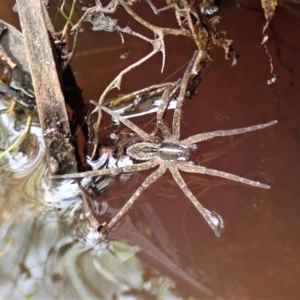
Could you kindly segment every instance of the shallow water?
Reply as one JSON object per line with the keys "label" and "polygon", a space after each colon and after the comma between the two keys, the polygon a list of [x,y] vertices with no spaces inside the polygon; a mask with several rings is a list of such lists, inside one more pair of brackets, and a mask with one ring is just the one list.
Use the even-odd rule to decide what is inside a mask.
{"label": "shallow water", "polygon": [[[275,71],[280,77],[274,86],[267,86],[266,82],[269,77],[269,61],[261,44],[264,19],[258,1],[239,1],[249,7],[237,7],[234,1],[224,1],[218,14],[222,16],[222,26],[241,58],[234,68],[224,59],[222,50],[215,48],[213,55],[214,60],[202,74],[202,81],[195,96],[184,104],[181,137],[185,138],[196,133],[249,126],[278,119],[277,125],[256,133],[233,137],[220,138],[199,144],[193,158],[205,166],[239,175],[271,185],[271,190],[263,190],[212,177],[185,173],[184,178],[197,199],[206,207],[221,214],[227,226],[221,238],[217,238],[168,173],[140,196],[139,200],[131,211],[109,235],[114,242],[105,250],[105,245],[88,244],[87,221],[78,202],[63,201],[63,205],[40,199],[38,193],[33,197],[27,197],[19,182],[1,185],[1,201],[0,290],[3,297],[43,299],[113,299],[114,295],[118,299],[210,299],[296,299],[300,296],[299,277],[300,239],[298,226],[300,186],[298,182],[300,157],[299,120],[300,61],[298,32],[300,27],[299,6],[284,2],[292,11],[280,4],[269,31],[270,39],[267,44],[272,55]],[[84,24],[85,34],[80,34],[79,47],[72,63],[73,70],[85,101],[96,100],[112,78],[127,65],[152,50],[150,45],[125,35],[125,43],[121,44],[119,34],[89,32],[90,24]],[[161,53],[123,79],[121,94],[162,81],[186,62],[194,50],[193,44],[186,39],[166,38],[167,55],[165,71],[160,75]],[[135,173],[126,181],[121,176],[111,181],[103,193],[95,198],[97,210],[105,217],[114,215],[132,194],[150,172]],[[134,119],[135,123],[149,133],[154,128],[155,118],[153,114]],[[1,5],[0,17],[16,25],[17,19],[10,9],[13,1],[7,1]],[[145,16],[151,14],[142,1],[136,4],[137,10]],[[173,26],[172,15],[166,13],[168,26]],[[161,25],[163,20],[160,16],[153,20]],[[121,54],[127,54],[127,59],[120,59]],[[173,75],[172,80],[178,78],[182,73]],[[118,12],[123,23],[126,18]],[[173,116],[168,111],[167,121]]]}

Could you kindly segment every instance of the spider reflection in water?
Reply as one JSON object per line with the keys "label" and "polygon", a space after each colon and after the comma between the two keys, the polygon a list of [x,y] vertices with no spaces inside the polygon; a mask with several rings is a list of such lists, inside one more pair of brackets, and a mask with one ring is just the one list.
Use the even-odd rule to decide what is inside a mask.
{"label": "spider reflection in water", "polygon": [[[52,178],[79,178],[89,176],[98,176],[117,173],[134,172],[145,170],[159,166],[140,186],[113,219],[106,225],[100,229],[104,237],[109,231],[122,217],[127,212],[144,190],[157,180],[169,169],[174,179],[185,194],[192,202],[213,230],[215,234],[219,237],[224,227],[224,223],[222,219],[218,214],[203,207],[189,189],[186,184],[179,171],[203,174],[219,177],[261,188],[270,189],[268,185],[225,172],[207,168],[203,166],[196,165],[191,161],[189,161],[190,151],[196,148],[196,143],[218,137],[236,135],[258,130],[268,127],[277,123],[276,120],[268,123],[247,127],[229,130],[220,130],[207,133],[196,134],[184,140],[180,140],[180,130],[181,108],[187,89],[188,82],[193,73],[193,68],[194,58],[189,65],[185,73],[181,82],[177,82],[174,86],[165,90],[157,114],[157,128],[161,133],[163,138],[162,142],[157,142],[157,137],[146,133],[130,121],[93,101],[91,102],[110,115],[124,124],[142,138],[143,142],[139,142],[132,145],[127,148],[127,155],[133,159],[147,161],[129,166],[98,170],[75,174],[59,175],[52,176]],[[177,106],[174,112],[172,128],[172,133],[164,122],[163,117],[169,102],[178,91]]]}

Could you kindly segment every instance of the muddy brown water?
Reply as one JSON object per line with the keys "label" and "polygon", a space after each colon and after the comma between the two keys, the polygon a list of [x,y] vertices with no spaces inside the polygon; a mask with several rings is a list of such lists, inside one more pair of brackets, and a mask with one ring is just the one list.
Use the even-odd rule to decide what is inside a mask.
{"label": "muddy brown water", "polygon": [[[169,287],[181,299],[298,299],[300,295],[299,277],[300,263],[300,228],[299,224],[300,202],[299,166],[300,162],[300,100],[300,43],[299,39],[300,21],[300,5],[281,1],[268,32],[270,39],[267,45],[273,60],[275,73],[280,75],[275,85],[267,86],[266,82],[269,77],[269,61],[261,43],[264,18],[258,1],[241,1],[239,8],[234,1],[224,1],[217,15],[222,16],[221,27],[234,42],[233,46],[240,56],[238,64],[233,68],[224,58],[223,51],[215,47],[213,54],[213,61],[202,74],[202,81],[195,96],[184,104],[181,137],[185,138],[197,133],[248,126],[277,119],[279,123],[271,128],[251,134],[222,138],[200,144],[192,158],[208,167],[247,177],[270,185],[272,190],[263,190],[213,177],[185,173],[184,178],[193,193],[204,206],[218,213],[225,219],[226,227],[221,238],[217,238],[168,173],[141,195],[137,203],[131,211],[110,234],[111,240],[120,240],[140,249],[135,256],[139,269],[125,264],[106,266],[110,273],[122,273],[123,277],[140,276],[139,285],[115,294],[118,299],[151,299],[158,299],[158,286],[164,286],[168,277]],[[124,36],[126,42],[122,44],[118,33],[102,33],[89,31],[90,24],[84,24],[84,34],[80,34],[77,52],[72,63],[73,70],[85,101],[96,100],[113,77],[126,66],[152,50],[151,45],[132,37]],[[35,275],[26,269],[27,262],[20,257],[12,259],[20,272],[8,272],[3,263],[0,271],[3,284],[18,288],[18,280],[44,284],[48,292],[46,298],[83,298],[100,299],[113,298],[113,294],[106,294],[99,288],[114,285],[107,274],[96,268],[95,259],[98,254],[84,255],[84,245],[76,256],[79,261],[72,260],[72,242],[51,261],[51,272]],[[161,82],[188,61],[195,48],[189,40],[182,38],[166,37],[166,68],[161,75],[160,70],[162,57],[160,53],[123,79],[121,94],[152,84]],[[138,172],[124,182],[120,177],[111,182],[103,194],[94,200],[109,205],[108,214],[117,212],[150,172]],[[18,241],[56,248],[49,241],[58,242],[51,234],[48,239],[40,233],[35,235],[27,233],[29,238]],[[11,11],[12,1],[1,3],[0,18],[18,26],[17,16]],[[148,133],[154,128],[154,114],[132,119]],[[38,213],[36,226],[44,227],[55,219],[45,213],[43,218]],[[151,12],[142,1],[136,4],[137,11],[144,16],[151,16]],[[61,225],[59,241],[70,234],[71,228]],[[119,11],[117,15],[123,25],[128,20],[130,26],[137,26]],[[168,26],[174,25],[171,13],[165,13]],[[54,257],[49,249],[44,255],[44,263]],[[7,252],[2,247],[0,260],[10,255],[10,247]],[[51,286],[62,282],[63,286],[54,293]],[[152,19],[159,25],[163,24],[162,15]],[[174,295],[164,293],[164,299],[173,299]],[[7,207],[1,204],[3,220]],[[183,74],[179,72],[170,78],[174,80]],[[171,121],[172,113],[168,111],[167,120]],[[39,294],[32,293],[32,298],[37,300]],[[12,247],[25,247],[15,242]],[[125,278],[116,283],[125,285]],[[127,59],[119,59],[124,53]],[[28,232],[34,230],[28,224]],[[68,277],[68,284],[64,280],[64,276]],[[143,292],[139,287],[144,285]]]}

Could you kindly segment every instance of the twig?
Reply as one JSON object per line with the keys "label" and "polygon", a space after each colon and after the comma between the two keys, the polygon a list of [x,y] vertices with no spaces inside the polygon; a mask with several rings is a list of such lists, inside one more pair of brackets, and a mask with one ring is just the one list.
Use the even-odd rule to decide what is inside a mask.
{"label": "twig", "polygon": [[77,171],[76,162],[73,146],[71,145],[69,137],[71,136],[67,113],[58,75],[51,45],[43,13],[43,3],[39,0],[17,0],[20,21],[23,33],[25,46],[31,72],[41,127],[44,137],[46,156],[49,169],[52,174],[59,173],[72,173]]}
{"label": "twig", "polygon": [[140,97],[147,94],[147,98],[153,97],[157,95],[162,94],[165,89],[166,88],[171,86],[175,83],[173,82],[166,82],[168,83],[164,83],[150,86],[119,97],[111,99],[106,100],[102,105],[114,107],[124,102],[132,100],[133,98]]}

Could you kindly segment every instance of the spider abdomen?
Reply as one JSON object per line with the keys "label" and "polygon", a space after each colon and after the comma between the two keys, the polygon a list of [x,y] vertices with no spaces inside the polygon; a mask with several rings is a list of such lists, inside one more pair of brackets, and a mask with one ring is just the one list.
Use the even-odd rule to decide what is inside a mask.
{"label": "spider abdomen", "polygon": [[183,146],[176,143],[168,142],[163,142],[160,146],[158,150],[159,158],[164,161],[184,160],[188,160],[190,152],[188,148]]}

